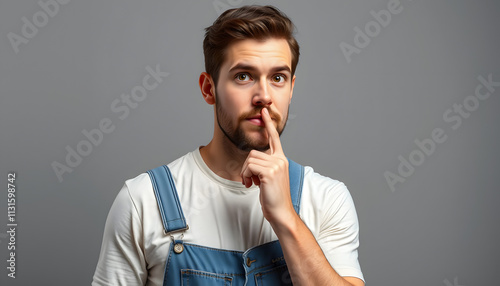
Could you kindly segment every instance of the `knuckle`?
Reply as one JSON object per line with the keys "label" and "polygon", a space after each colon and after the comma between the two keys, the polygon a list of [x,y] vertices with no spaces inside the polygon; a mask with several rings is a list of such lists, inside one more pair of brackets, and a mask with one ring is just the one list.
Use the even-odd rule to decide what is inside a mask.
{"label": "knuckle", "polygon": [[280,170],[280,166],[278,165],[273,165],[272,170],[273,173],[276,173]]}
{"label": "knuckle", "polygon": [[271,168],[269,171],[269,174],[272,178],[276,173],[276,172],[275,168]]}
{"label": "knuckle", "polygon": [[279,164],[281,168],[283,168],[287,167],[288,163],[287,160],[281,159],[280,161],[279,159]]}
{"label": "knuckle", "polygon": [[250,156],[247,160],[247,165],[254,164],[256,159],[251,157]]}

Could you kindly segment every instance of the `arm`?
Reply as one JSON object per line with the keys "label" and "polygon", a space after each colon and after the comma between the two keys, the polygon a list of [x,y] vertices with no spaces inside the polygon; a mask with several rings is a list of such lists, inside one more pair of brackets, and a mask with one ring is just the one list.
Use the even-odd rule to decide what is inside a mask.
{"label": "arm", "polygon": [[107,217],[99,259],[93,279],[92,286],[104,285],[145,285],[147,274],[145,259],[142,249],[142,225],[138,214],[129,192],[127,185],[125,184],[117,196],[113,204]]}
{"label": "arm", "polygon": [[285,222],[280,223],[276,222],[271,224],[280,241],[292,280],[295,285],[328,285],[351,286],[363,286],[364,282],[360,279],[355,277],[341,277],[330,265],[313,235],[295,212],[290,213],[290,218]]}
{"label": "arm", "polygon": [[290,197],[288,171],[288,162],[283,152],[278,134],[265,107],[262,112],[262,117],[265,123],[271,149],[270,154],[257,151],[251,151],[242,168],[242,183],[249,187],[254,183],[260,186],[260,201],[265,218],[269,221],[279,239],[290,274],[294,285],[327,285],[350,286],[363,286],[364,282],[360,279],[353,277],[341,277],[331,266],[313,235],[294,210]]}

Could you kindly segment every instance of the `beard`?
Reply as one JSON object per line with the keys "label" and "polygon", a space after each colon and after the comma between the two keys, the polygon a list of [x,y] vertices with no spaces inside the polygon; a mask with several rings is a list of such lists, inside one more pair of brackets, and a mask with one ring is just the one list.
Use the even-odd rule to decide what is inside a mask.
{"label": "beard", "polygon": [[[249,136],[243,129],[241,125],[247,118],[261,113],[261,111],[264,107],[255,108],[254,110],[243,114],[238,118],[236,127],[232,127],[230,117],[221,105],[217,96],[216,98],[216,113],[218,126],[231,143],[239,149],[243,151],[250,151],[252,150],[265,151],[270,148],[268,139],[264,143]],[[281,135],[285,128],[288,117],[288,109],[287,111],[285,120],[283,125],[280,129],[281,117],[279,114],[273,112],[268,108],[270,116],[276,120],[278,124],[277,130],[279,135]],[[264,127],[259,127],[261,132],[266,132]]]}

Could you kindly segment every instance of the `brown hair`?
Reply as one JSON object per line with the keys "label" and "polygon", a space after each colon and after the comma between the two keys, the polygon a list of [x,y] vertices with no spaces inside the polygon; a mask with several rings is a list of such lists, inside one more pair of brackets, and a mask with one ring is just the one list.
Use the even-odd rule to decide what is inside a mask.
{"label": "brown hair", "polygon": [[298,44],[293,35],[294,30],[294,26],[290,19],[282,12],[278,9],[272,6],[260,6],[252,5],[228,10],[221,14],[213,24],[205,29],[205,37],[203,42],[203,46],[206,72],[212,76],[215,86],[217,83],[220,69],[225,59],[226,48],[234,42],[247,39],[251,39],[264,40],[270,38],[277,38],[287,40],[292,56],[292,77],[295,72],[296,67],[298,63],[300,53]]}

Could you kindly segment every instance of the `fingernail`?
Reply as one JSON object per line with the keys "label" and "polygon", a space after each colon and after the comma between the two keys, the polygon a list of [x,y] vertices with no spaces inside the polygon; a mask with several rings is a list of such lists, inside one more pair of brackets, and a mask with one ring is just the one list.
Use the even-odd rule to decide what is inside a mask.
{"label": "fingernail", "polygon": [[267,114],[268,116],[269,114],[269,112],[267,108],[263,108],[263,112]]}

